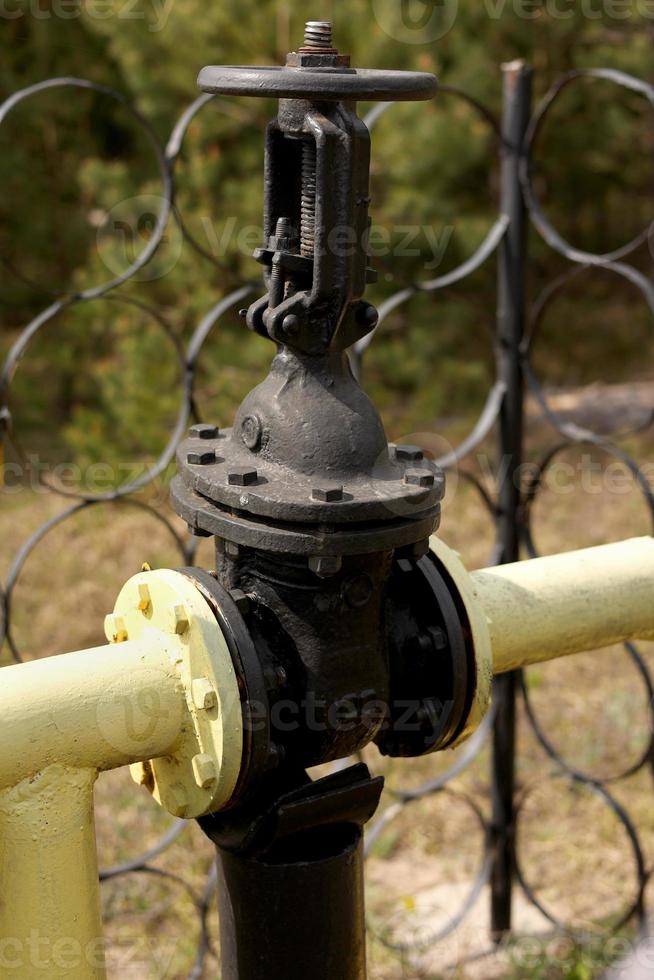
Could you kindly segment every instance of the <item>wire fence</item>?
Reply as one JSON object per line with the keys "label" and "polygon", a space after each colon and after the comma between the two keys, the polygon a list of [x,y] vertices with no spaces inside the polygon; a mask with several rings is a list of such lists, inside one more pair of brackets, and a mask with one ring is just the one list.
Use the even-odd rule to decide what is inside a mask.
{"label": "wire fence", "polygon": [[[649,226],[630,243],[601,256],[570,244],[550,222],[538,198],[534,179],[536,142],[549,113],[562,91],[582,79],[601,79],[638,94],[654,105],[654,87],[619,72],[601,69],[573,71],[559,79],[531,114],[531,70],[518,63],[504,67],[502,119],[462,91],[442,86],[439,96],[466,102],[496,137],[501,164],[501,199],[498,217],[475,254],[447,275],[407,285],[381,304],[379,326],[350,353],[355,371],[362,373],[366,351],[390,314],[421,293],[434,294],[466,278],[487,262],[498,262],[498,313],[496,338],[496,377],[479,417],[459,446],[440,461],[448,469],[455,469],[476,489],[495,528],[496,542],[491,564],[539,554],[532,517],[550,468],[569,446],[587,446],[618,461],[630,472],[643,497],[650,520],[654,522],[654,495],[644,469],[619,444],[624,436],[652,428],[654,409],[634,427],[617,412],[611,433],[593,431],[557,409],[535,369],[533,356],[544,316],[572,278],[597,267],[635,285],[654,315],[654,283],[628,260],[649,239]],[[481,728],[457,754],[451,767],[416,788],[387,788],[387,804],[366,835],[368,852],[405,809],[429,797],[454,791],[472,811],[482,841],[480,863],[462,902],[423,936],[404,939],[380,931],[376,937],[397,954],[436,944],[459,928],[490,883],[492,934],[496,940],[511,932],[513,890],[517,887],[555,928],[569,932],[572,926],[540,897],[521,865],[515,845],[526,800],[516,783],[516,704],[523,704],[527,721],[552,768],[551,776],[588,789],[617,819],[625,831],[634,870],[634,898],[611,919],[613,933],[632,922],[644,933],[647,926],[645,890],[651,872],[636,824],[614,792],[614,784],[651,767],[654,760],[654,720],[650,716],[646,745],[640,757],[621,772],[600,777],[570,762],[540,718],[522,671],[497,680],[493,705]],[[147,120],[118,92],[79,78],[56,78],[21,90],[0,105],[0,125],[18,104],[51,89],[89,89],[120,102],[142,130],[156,158],[161,180],[161,205],[151,237],[127,270],[106,282],[77,292],[53,295],[48,305],[23,329],[7,355],[0,377],[0,438],[5,452],[21,460],[28,472],[31,458],[16,436],[10,403],[13,379],[34,338],[59,316],[77,305],[104,298],[130,304],[149,316],[175,351],[182,391],[174,426],[158,459],[140,476],[104,493],[64,490],[39,470],[32,475],[47,491],[64,498],[64,509],[35,530],[14,555],[1,590],[0,640],[14,661],[24,657],[14,629],[16,588],[28,558],[49,533],[81,511],[104,504],[126,502],[145,510],[168,530],[183,565],[193,563],[199,540],[181,535],[170,513],[136,496],[166,472],[190,423],[200,420],[196,397],[198,366],[206,343],[224,316],[241,306],[259,287],[250,283],[220,299],[199,323],[185,348],[158,310],[120,293],[120,289],[153,259],[171,222],[175,223],[190,248],[214,261],[188,230],[175,206],[176,168],[190,123],[214,97],[201,95],[184,111],[165,146],[161,146]],[[102,881],[140,873],[167,876],[189,890],[200,920],[197,954],[187,976],[201,978],[211,943],[207,923],[216,884],[213,869],[200,891],[157,863],[163,853],[177,846],[185,823],[175,820],[157,844],[129,861],[101,870]],[[547,286],[528,308],[525,297],[529,221],[544,241],[570,264],[570,269]],[[530,395],[556,438],[525,479],[522,474],[525,404]],[[456,789],[456,780],[491,745],[491,815],[470,795]],[[497,494],[493,494],[466,464],[493,432],[497,439]],[[634,644],[625,644],[626,654],[637,670],[651,714],[654,688],[646,658]],[[366,117],[370,128],[393,105],[380,103]]]}

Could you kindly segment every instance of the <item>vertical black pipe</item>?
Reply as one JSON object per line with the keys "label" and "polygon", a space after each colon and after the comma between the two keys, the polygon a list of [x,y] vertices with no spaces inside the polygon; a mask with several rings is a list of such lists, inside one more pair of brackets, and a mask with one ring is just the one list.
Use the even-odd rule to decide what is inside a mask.
{"label": "vertical black pipe", "polygon": [[366,980],[362,829],[354,824],[339,824],[294,835],[285,843],[261,856],[246,856],[219,849],[219,880],[218,884],[221,942],[221,980]]}
{"label": "vertical black pipe", "polygon": [[[520,151],[529,120],[531,101],[531,68],[519,61],[503,65],[502,161],[501,172],[501,212],[509,218],[509,225],[499,253],[497,332],[498,375],[506,386],[500,418],[498,456],[498,529],[497,549],[499,564],[518,560],[520,547],[519,527],[521,498],[519,478],[522,454],[524,384],[520,356],[520,346],[524,335],[525,311],[526,214],[519,176]],[[515,706],[517,672],[496,678],[494,690],[497,714],[493,737],[492,776],[492,794],[494,853],[491,877],[491,929],[493,938],[498,941],[510,930],[514,857]]]}

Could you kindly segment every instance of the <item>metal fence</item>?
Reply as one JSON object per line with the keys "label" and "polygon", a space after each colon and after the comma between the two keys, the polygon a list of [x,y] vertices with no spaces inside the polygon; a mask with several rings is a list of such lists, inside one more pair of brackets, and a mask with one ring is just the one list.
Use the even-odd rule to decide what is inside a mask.
{"label": "metal fence", "polygon": [[[498,262],[498,314],[495,340],[496,378],[478,420],[458,448],[441,461],[446,468],[459,467],[495,431],[497,435],[497,496],[493,496],[471,472],[462,471],[478,490],[496,530],[495,564],[539,554],[530,521],[549,467],[569,445],[587,445],[614,458],[627,467],[642,492],[650,518],[654,519],[654,496],[644,471],[617,443],[626,430],[617,416],[613,436],[588,430],[561,414],[552,404],[534,369],[531,357],[544,314],[571,278],[584,269],[600,268],[627,280],[638,288],[654,314],[654,284],[627,259],[648,239],[649,227],[627,245],[601,256],[571,246],[546,217],[534,188],[532,151],[544,121],[562,90],[583,78],[600,78],[637,93],[654,105],[654,87],[613,70],[576,70],[560,78],[531,114],[531,69],[518,62],[503,68],[503,110],[501,119],[461,91],[442,86],[439,97],[464,100],[495,133],[501,161],[501,198],[498,218],[475,254],[449,274],[401,289],[381,305],[378,332],[389,314],[420,293],[435,293],[466,278],[485,263]],[[21,661],[21,650],[12,628],[15,590],[28,557],[49,532],[82,510],[121,500],[146,509],[169,530],[183,564],[193,563],[198,539],[181,537],[169,515],[134,496],[165,473],[190,422],[199,420],[195,397],[198,364],[206,342],[221,318],[259,287],[251,283],[223,298],[202,318],[185,350],[159,311],[120,293],[120,287],[147,265],[158,250],[169,222],[176,222],[188,246],[207,259],[212,259],[186,228],[174,204],[176,166],[189,125],[213,96],[200,95],[181,116],[164,148],[160,145],[146,119],[117,92],[84,80],[62,77],[24,88],[0,105],[0,124],[21,101],[53,88],[91,89],[121,103],[144,132],[157,159],[162,185],[161,206],[151,238],[130,267],[110,281],[79,292],[52,296],[50,304],[25,327],[7,355],[0,377],[0,437],[5,451],[22,460],[27,471],[31,460],[16,438],[10,408],[12,379],[32,340],[60,314],[79,304],[109,296],[146,312],[175,348],[182,388],[176,423],[158,460],[141,476],[110,492],[95,495],[62,490],[39,471],[32,475],[53,493],[68,497],[64,509],[29,536],[13,559],[1,592],[0,640],[15,661]],[[598,778],[568,762],[540,721],[521,671],[496,679],[493,709],[448,770],[415,789],[386,791],[393,798],[367,833],[368,849],[407,805],[448,789],[490,741],[492,814],[489,820],[473,800],[484,849],[479,871],[460,908],[430,932],[428,943],[434,946],[459,927],[489,882],[491,887],[491,934],[495,941],[511,932],[513,891],[518,886],[555,928],[568,929],[555,910],[545,905],[529,884],[519,864],[515,845],[521,810],[516,789],[516,706],[522,698],[527,720],[556,773],[574,784],[583,784],[611,810],[626,832],[635,866],[635,898],[611,925],[617,931],[630,922],[646,930],[645,889],[650,873],[636,826],[609,786],[653,764],[654,740],[650,726],[647,745],[639,760],[622,774]],[[548,285],[528,309],[525,286],[529,221],[546,243],[570,263],[570,270]],[[521,475],[526,394],[532,395],[557,438],[525,482]],[[185,824],[176,820],[156,846],[120,865],[102,870],[102,880],[140,872],[165,875],[184,884],[183,880],[156,864],[161,853],[174,846]],[[197,956],[188,976],[200,978],[211,943],[206,923],[216,879],[211,871],[202,894],[191,890],[200,922]],[[651,711],[654,689],[646,660],[630,643],[625,649],[639,673]],[[354,369],[361,372],[366,349],[375,337],[370,334],[351,352]],[[379,104],[366,118],[370,127],[392,104]],[[406,944],[382,939],[401,954]],[[654,422],[654,410],[640,426],[644,430]]]}

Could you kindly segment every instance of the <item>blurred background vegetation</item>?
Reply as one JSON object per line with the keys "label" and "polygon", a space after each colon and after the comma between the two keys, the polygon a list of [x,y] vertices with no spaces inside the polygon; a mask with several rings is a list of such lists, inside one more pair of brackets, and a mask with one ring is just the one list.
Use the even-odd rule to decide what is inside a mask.
{"label": "blurred background vegetation", "polygon": [[[384,30],[384,0],[239,0],[129,0],[8,0],[0,31],[0,96],[54,75],[75,75],[117,89],[145,116],[162,143],[195,94],[196,71],[206,63],[276,63],[299,43],[307,16],[332,18],[339,46],[359,65],[434,71],[444,84],[461,87],[499,114],[501,97],[500,63],[522,57],[534,65],[537,97],[562,72],[578,66],[604,65],[651,79],[654,17],[639,16],[635,4],[568,4],[509,2],[459,3],[453,26],[435,41],[404,43]],[[57,88],[18,105],[0,130],[0,311],[5,345],[52,297],[52,291],[76,291],[123,271],[149,240],[160,201],[160,180],[152,148],[123,105],[99,93]],[[114,299],[83,304],[64,313],[36,339],[13,385],[12,406],[17,436],[46,463],[71,458],[83,463],[155,457],[180,400],[174,352],[148,314]],[[489,128],[473,110],[444,93],[431,105],[396,105],[381,119],[374,134],[373,219],[392,246],[374,261],[381,276],[370,297],[377,302],[403,284],[446,272],[473,251],[491,224],[497,205],[497,155]],[[211,258],[204,258],[182,241],[172,222],[155,261],[118,292],[154,306],[182,341],[216,300],[236,285],[259,276],[251,255],[260,228],[262,131],[275,106],[256,99],[214,100],[194,119],[182,148],[176,204],[184,224]],[[549,215],[575,244],[601,253],[631,239],[647,221],[654,141],[645,100],[602,81],[588,81],[567,90],[550,117],[539,140],[537,186]],[[493,262],[464,283],[434,297],[419,297],[390,317],[372,348],[366,368],[366,384],[381,405],[392,435],[432,426],[442,414],[466,416],[478,409],[493,375],[491,330],[496,305]],[[646,307],[633,288],[616,277],[578,276],[548,313],[534,362],[553,386],[640,377],[654,348]],[[247,334],[232,315],[223,320],[203,359],[199,399],[203,413],[228,421],[239,398],[262,373],[271,353],[269,345]],[[532,296],[565,265],[533,235],[529,288]],[[418,226],[413,256],[401,254],[407,226]],[[645,244],[634,262],[649,271],[651,257]]]}

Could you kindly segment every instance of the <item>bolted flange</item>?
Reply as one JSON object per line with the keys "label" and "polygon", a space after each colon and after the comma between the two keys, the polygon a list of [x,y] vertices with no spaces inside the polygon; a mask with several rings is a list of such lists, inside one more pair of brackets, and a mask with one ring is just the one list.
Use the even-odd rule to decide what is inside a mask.
{"label": "bolted flange", "polygon": [[[243,719],[237,674],[225,637],[207,601],[189,578],[182,573],[170,570],[143,571],[126,582],[117,598],[114,611],[104,622],[109,641],[144,640],[159,644],[166,650],[185,696],[188,723],[184,724],[177,744],[170,755],[133,764],[130,768],[135,782],[146,786],[160,805],[175,816],[190,818],[218,810],[226,805],[232,797],[240,775],[244,751]],[[151,704],[142,707],[156,725],[159,701],[153,684]]]}

